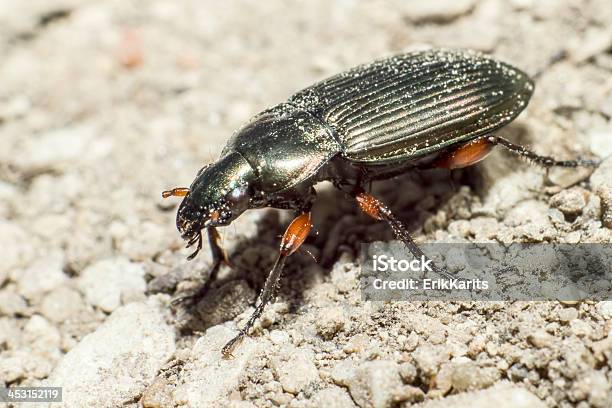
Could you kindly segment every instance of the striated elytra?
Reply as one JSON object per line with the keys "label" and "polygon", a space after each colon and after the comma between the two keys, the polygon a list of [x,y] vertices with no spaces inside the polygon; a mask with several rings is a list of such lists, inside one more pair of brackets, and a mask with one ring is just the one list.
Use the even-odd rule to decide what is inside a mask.
{"label": "striated elytra", "polygon": [[[194,257],[202,246],[202,230],[207,230],[214,261],[210,278],[198,293],[178,300],[197,300],[206,292],[215,278],[220,263],[227,259],[220,245],[216,227],[228,225],[247,209],[270,207],[295,210],[297,216],[285,233],[277,261],[264,286],[256,310],[247,324],[223,349],[224,356],[229,356],[240,338],[245,335],[274,296],[286,258],[302,244],[310,229],[310,210],[315,197],[314,184],[326,179],[356,199],[362,211],[373,218],[387,222],[395,234],[418,259],[423,255],[404,226],[383,203],[366,192],[362,187],[372,180],[389,178],[415,168],[443,167],[452,169],[468,166],[484,158],[494,145],[500,145],[543,166],[563,166],[594,165],[588,161],[561,161],[534,153],[505,139],[490,134],[509,123],[526,107],[534,89],[533,81],[519,69],[479,53],[461,50],[429,50],[403,54],[359,66],[324,80],[293,95],[286,101],[258,114],[231,137],[217,161],[201,169],[189,188],[178,188],[164,192],[164,196],[184,196],[176,218],[177,228],[189,245],[198,244]],[[449,277],[447,272],[434,267],[436,272]]]}

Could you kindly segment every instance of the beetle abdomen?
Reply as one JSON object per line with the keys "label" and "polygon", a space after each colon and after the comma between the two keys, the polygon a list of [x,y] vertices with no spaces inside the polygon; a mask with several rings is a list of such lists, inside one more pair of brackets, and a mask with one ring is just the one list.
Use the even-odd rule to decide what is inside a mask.
{"label": "beetle abdomen", "polygon": [[385,163],[416,158],[457,142],[466,141],[488,133],[508,123],[518,115],[527,104],[534,88],[533,83],[525,73],[509,65],[478,53],[468,51],[430,50],[396,56],[357,67],[318,83],[299,92],[290,98],[289,103],[312,114],[333,129],[343,146],[343,155],[351,161]]}

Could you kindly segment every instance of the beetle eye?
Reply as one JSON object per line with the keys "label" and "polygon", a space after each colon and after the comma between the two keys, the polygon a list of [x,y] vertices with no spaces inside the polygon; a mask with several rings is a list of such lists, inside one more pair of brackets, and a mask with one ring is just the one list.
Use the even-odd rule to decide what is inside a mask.
{"label": "beetle eye", "polygon": [[237,210],[242,211],[247,209],[249,200],[248,187],[247,185],[243,185],[233,189],[226,197],[228,203],[233,210]]}

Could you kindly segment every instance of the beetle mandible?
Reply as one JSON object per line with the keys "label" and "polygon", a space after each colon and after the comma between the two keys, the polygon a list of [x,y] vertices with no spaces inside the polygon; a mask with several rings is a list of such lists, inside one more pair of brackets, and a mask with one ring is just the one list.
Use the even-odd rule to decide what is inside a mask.
{"label": "beetle mandible", "polygon": [[[429,50],[403,54],[359,66],[322,81],[295,94],[286,101],[257,115],[231,137],[217,161],[201,169],[189,188],[177,188],[162,192],[163,197],[184,196],[177,212],[176,225],[183,238],[198,249],[188,258],[193,258],[202,247],[202,231],[206,229],[214,261],[212,272],[197,296],[201,296],[216,277],[220,264],[227,259],[220,245],[216,227],[228,225],[248,209],[271,207],[296,211],[296,216],[282,237],[279,254],[260,294],[259,303],[244,328],[221,351],[228,358],[236,344],[249,330],[274,296],[286,258],[299,248],[312,228],[310,213],[315,196],[314,184],[326,179],[356,199],[361,210],[371,217],[388,223],[395,235],[418,258],[424,255],[412,239],[407,229],[382,202],[364,190],[364,184],[373,180],[389,178],[415,168],[462,168],[482,160],[497,144],[542,166],[593,166],[594,162],[586,160],[561,161],[537,154],[491,133],[513,120],[526,106],[534,89],[533,81],[519,69],[479,53],[462,50]],[[448,276],[447,272],[436,267],[436,272]]]}

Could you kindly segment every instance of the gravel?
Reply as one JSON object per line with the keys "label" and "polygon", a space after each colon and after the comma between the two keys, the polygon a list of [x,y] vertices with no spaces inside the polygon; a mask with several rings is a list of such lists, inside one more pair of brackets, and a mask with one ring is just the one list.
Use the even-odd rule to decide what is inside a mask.
{"label": "gravel", "polygon": [[500,384],[483,391],[465,393],[460,395],[448,397],[444,400],[432,401],[421,405],[422,408],[462,407],[468,406],[476,408],[493,406],[503,408],[520,408],[524,407],[535,408],[545,407],[546,405],[524,389],[520,387],[509,384],[506,382],[501,382]]}
{"label": "gravel", "polygon": [[126,259],[122,258],[115,259],[106,259],[95,263],[83,270],[78,280],[77,284],[88,303],[106,312],[111,312],[118,308],[122,304],[128,303],[144,296],[146,288],[146,283],[144,277],[145,271],[142,265],[138,263],[133,263]]}
{"label": "gravel", "polygon": [[68,406],[93,406],[116,407],[142,394],[147,384],[151,383],[165,363],[172,357],[175,351],[175,336],[173,328],[164,321],[165,306],[152,298],[146,303],[135,302],[118,309],[95,331],[87,336],[64,357],[47,379],[44,384],[64,387],[64,403]]}
{"label": "gravel", "polygon": [[234,353],[234,358],[230,360],[224,359],[219,351],[221,347],[238,333],[222,326],[214,326],[208,330],[206,334],[197,340],[188,356],[189,360],[185,361],[179,360],[183,366],[173,395],[175,404],[182,406],[212,406],[226,399],[232,392],[238,388],[241,380],[250,361],[263,351],[262,344],[247,338],[241,343],[241,347]]}
{"label": "gravel", "polygon": [[353,202],[321,183],[313,213],[316,230],[305,246],[309,253],[297,253],[288,261],[278,298],[236,350],[234,360],[221,359],[220,349],[248,319],[291,214],[276,210],[249,211],[221,233],[233,267],[223,265],[210,293],[190,311],[169,307],[170,298],[195,291],[211,270],[208,245],[192,263],[174,225],[177,200],[160,200],[161,190],[189,184],[199,169],[218,156],[229,135],[251,116],[309,84],[357,64],[394,53],[431,46],[473,48],[490,53],[533,74],[545,68],[551,57],[564,50],[569,56],[543,71],[528,109],[498,134],[559,158],[581,157],[602,160],[597,169],[541,169],[498,150],[474,169],[457,172],[421,172],[374,184],[373,189],[410,227],[417,242],[612,242],[612,65],[609,0],[473,0],[430,2],[379,1],[361,2],[316,0],[307,3],[182,0],[89,2],[85,0],[0,1],[0,76],[3,86],[0,111],[0,386],[43,385],[64,386],[64,406],[227,407],[388,407],[393,406],[612,407],[612,307],[609,302],[364,302],[359,291],[359,243],[392,238],[387,228],[360,215]]}

